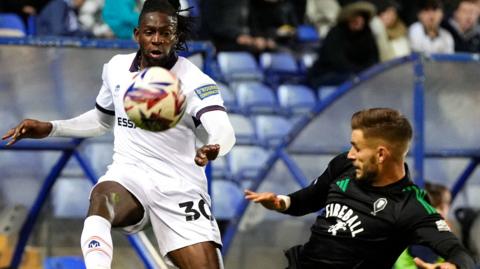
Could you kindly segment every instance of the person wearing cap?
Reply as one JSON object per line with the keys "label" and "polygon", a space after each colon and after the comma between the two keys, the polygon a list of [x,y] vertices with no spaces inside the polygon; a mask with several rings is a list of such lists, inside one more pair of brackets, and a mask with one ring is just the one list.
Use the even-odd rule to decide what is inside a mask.
{"label": "person wearing cap", "polygon": [[307,76],[308,83],[314,88],[325,85],[337,85],[352,77],[356,74],[379,62],[379,52],[375,38],[368,24],[376,13],[375,6],[368,2],[360,1],[344,6],[341,10],[337,19],[337,23],[328,33],[321,47],[318,52],[318,59],[309,70]]}

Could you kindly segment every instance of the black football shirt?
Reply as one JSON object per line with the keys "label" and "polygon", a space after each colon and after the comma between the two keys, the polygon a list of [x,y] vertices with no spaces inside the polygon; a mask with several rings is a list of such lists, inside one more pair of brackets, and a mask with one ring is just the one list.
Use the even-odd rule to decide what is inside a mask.
{"label": "black football shirt", "polygon": [[471,258],[455,236],[451,233],[447,224],[431,205],[427,201],[426,193],[411,181],[406,164],[406,176],[398,182],[382,187],[373,187],[366,182],[355,180],[355,169],[351,161],[347,159],[347,152],[335,157],[329,164],[325,172],[307,187],[288,195],[291,199],[291,206],[283,213],[298,216],[322,210],[311,229],[312,233],[310,239],[303,247],[299,257],[302,268],[333,268],[337,269],[346,268],[390,269],[402,251],[412,244],[418,244],[425,245],[431,248],[438,254],[461,268],[473,268],[474,264]]}

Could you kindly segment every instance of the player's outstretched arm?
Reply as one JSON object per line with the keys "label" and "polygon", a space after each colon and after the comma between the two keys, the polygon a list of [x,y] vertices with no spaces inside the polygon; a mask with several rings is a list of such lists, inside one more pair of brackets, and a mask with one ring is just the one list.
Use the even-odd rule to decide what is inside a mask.
{"label": "player's outstretched arm", "polygon": [[423,260],[417,257],[413,259],[417,267],[421,269],[457,269],[457,266],[453,264],[448,262],[438,263],[433,264],[424,262]]}
{"label": "player's outstretched arm", "polygon": [[220,149],[220,145],[216,144],[212,145],[208,144],[210,145],[205,145],[198,149],[196,153],[195,159],[195,163],[200,166],[204,166],[211,160],[215,160],[219,153]]}
{"label": "player's outstretched arm", "polygon": [[52,124],[49,122],[45,122],[32,119],[25,119],[16,126],[8,131],[2,136],[2,140],[10,139],[6,145],[9,146],[14,144],[18,141],[24,138],[34,138],[39,139],[47,137],[50,133],[52,129]]}
{"label": "player's outstretched arm", "polygon": [[278,197],[275,193],[271,192],[266,192],[258,193],[247,189],[244,191],[245,197],[245,199],[252,201],[256,203],[259,203],[266,208],[270,210],[274,210],[282,212],[288,209],[287,203],[286,203],[285,199],[282,199]]}

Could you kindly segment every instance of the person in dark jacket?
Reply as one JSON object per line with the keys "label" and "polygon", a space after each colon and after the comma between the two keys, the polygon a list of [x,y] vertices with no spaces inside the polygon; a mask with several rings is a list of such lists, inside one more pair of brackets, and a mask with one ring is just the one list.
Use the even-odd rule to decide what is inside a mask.
{"label": "person in dark jacket", "polygon": [[359,111],[353,114],[351,122],[351,147],[349,151],[338,155],[330,162],[323,174],[307,187],[286,196],[269,192],[257,193],[249,190],[245,190],[245,198],[261,204],[268,209],[295,216],[300,216],[322,210],[311,229],[312,233],[308,242],[302,246],[293,247],[288,253],[290,258],[290,268],[312,269],[316,268],[329,269],[390,269],[398,257],[407,246],[414,244],[426,245],[445,258],[445,262],[438,264],[428,264],[419,258],[415,259],[416,265],[422,268],[456,268],[469,269],[474,268],[474,262],[442,217],[427,201],[425,192],[411,181],[408,168],[405,160],[412,137],[412,128],[407,118],[395,110],[384,108],[373,108]]}
{"label": "person in dark jacket", "polygon": [[375,38],[369,26],[370,21],[376,12],[373,4],[366,2],[361,1],[344,6],[339,15],[337,24],[329,31],[318,52],[318,57],[316,61],[308,71],[307,79],[311,87],[316,88],[325,85],[337,85],[354,76],[354,75],[379,62],[379,52],[377,47]]}
{"label": "person in dark jacket", "polygon": [[465,52],[476,53],[480,52],[480,25],[477,23],[480,15],[480,7],[477,0],[462,0],[458,2],[451,18],[450,18],[442,22],[442,27],[450,32],[454,40],[454,48],[456,52]]}

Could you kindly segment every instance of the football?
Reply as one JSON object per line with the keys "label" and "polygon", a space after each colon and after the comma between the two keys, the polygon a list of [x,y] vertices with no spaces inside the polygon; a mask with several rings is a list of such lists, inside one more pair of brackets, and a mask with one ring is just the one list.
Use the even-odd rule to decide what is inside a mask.
{"label": "football", "polygon": [[125,111],[130,120],[134,122],[136,126],[145,130],[157,132],[164,131],[173,127],[179,122],[185,112],[186,104],[185,97],[181,91],[178,79],[172,73],[165,69],[160,67],[151,67],[143,70],[135,77],[133,83],[127,90],[123,99]]}

